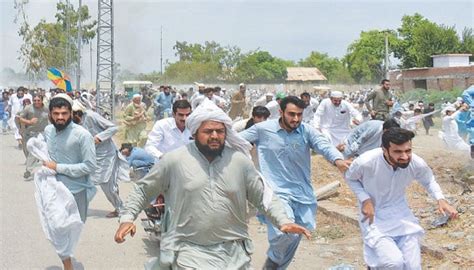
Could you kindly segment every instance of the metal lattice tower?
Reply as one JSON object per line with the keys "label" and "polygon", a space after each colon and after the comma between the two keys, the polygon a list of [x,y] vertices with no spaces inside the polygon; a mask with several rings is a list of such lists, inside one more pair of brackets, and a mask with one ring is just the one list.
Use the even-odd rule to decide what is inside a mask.
{"label": "metal lattice tower", "polygon": [[97,38],[97,55],[96,96],[96,107],[98,112],[102,115],[108,115],[107,118],[114,119],[114,103],[115,93],[114,70],[114,42],[113,19],[113,0],[98,0],[98,15]]}

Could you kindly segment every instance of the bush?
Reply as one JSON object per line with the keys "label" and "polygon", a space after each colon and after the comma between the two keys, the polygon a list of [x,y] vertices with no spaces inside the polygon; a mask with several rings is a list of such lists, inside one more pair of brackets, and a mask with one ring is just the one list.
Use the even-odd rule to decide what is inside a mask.
{"label": "bush", "polygon": [[438,109],[443,102],[447,101],[451,103],[455,102],[457,97],[460,97],[463,91],[463,89],[454,88],[453,90],[447,91],[430,90],[418,89],[412,90],[402,93],[399,97],[400,103],[404,103],[409,101],[416,102],[422,100],[426,104],[433,102]]}

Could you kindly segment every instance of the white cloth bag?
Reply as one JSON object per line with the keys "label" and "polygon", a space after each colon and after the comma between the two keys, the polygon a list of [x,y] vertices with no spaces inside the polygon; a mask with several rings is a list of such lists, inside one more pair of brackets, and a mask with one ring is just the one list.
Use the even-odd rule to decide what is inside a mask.
{"label": "white cloth bag", "polygon": [[[56,180],[55,171],[43,166],[36,170],[34,175],[35,191],[35,197],[43,230],[46,235],[47,239],[51,241],[58,255],[62,258],[72,257],[74,249],[78,242],[81,231],[83,226],[75,199],[73,195],[62,182]],[[30,153],[38,159],[42,161],[50,161],[46,143],[41,133],[38,137],[30,139],[27,144],[27,148]]]}

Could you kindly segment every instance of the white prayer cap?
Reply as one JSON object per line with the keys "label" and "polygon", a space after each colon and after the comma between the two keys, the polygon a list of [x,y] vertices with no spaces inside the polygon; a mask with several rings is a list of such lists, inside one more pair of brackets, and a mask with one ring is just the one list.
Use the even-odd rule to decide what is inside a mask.
{"label": "white prayer cap", "polygon": [[456,108],[452,105],[447,106],[444,110],[445,112],[450,111],[455,112],[456,110]]}
{"label": "white prayer cap", "polygon": [[86,107],[79,101],[78,100],[74,100],[73,103],[72,107],[72,111],[80,111],[84,112],[86,111]]}
{"label": "white prayer cap", "polygon": [[343,96],[342,92],[340,91],[331,91],[330,97],[335,98],[342,98]]}
{"label": "white prayer cap", "polygon": [[205,85],[202,83],[195,82],[194,84],[199,88],[205,88]]}
{"label": "white prayer cap", "polygon": [[269,92],[268,92],[264,95],[273,97],[274,96],[273,93]]}
{"label": "white prayer cap", "polygon": [[232,121],[230,117],[221,109],[213,102],[206,98],[191,114],[186,120],[186,127],[190,130],[191,134],[195,135],[198,129],[204,121],[213,121],[220,122],[224,124],[226,128],[226,144],[230,147],[243,153],[249,156],[249,152],[252,147],[249,142],[240,137],[232,128]]}
{"label": "white prayer cap", "polygon": [[73,105],[73,101],[71,97],[68,95],[64,93],[58,93],[60,94],[56,94],[53,98],[52,96],[52,100],[58,98],[62,98],[69,102],[71,105],[71,106]]}
{"label": "white prayer cap", "polygon": [[240,88],[247,86],[243,83],[240,83],[239,85],[239,89]]}
{"label": "white prayer cap", "polygon": [[133,95],[132,98],[137,98],[137,97],[141,98],[143,97],[139,94],[137,93]]}

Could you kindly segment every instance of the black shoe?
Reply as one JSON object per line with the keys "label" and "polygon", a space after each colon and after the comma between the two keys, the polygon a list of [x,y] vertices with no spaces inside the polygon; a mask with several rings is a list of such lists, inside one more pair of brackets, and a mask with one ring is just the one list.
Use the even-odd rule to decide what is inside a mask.
{"label": "black shoe", "polygon": [[263,270],[274,270],[278,269],[278,267],[279,265],[274,262],[269,258],[267,258],[263,267]]}
{"label": "black shoe", "polygon": [[31,174],[29,171],[26,171],[23,176],[26,180],[27,179],[30,178]]}

